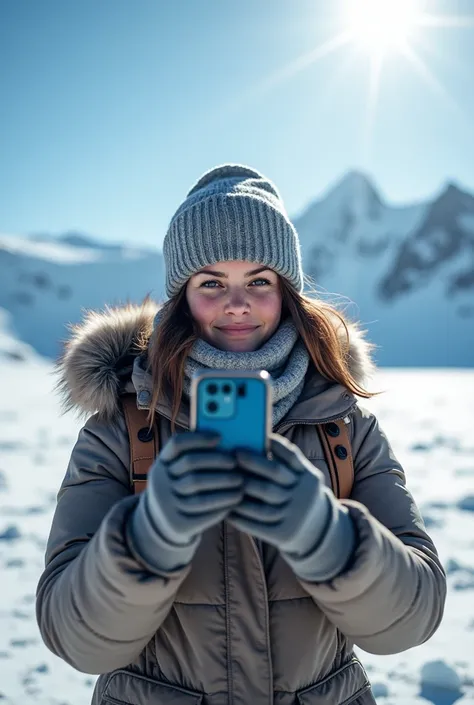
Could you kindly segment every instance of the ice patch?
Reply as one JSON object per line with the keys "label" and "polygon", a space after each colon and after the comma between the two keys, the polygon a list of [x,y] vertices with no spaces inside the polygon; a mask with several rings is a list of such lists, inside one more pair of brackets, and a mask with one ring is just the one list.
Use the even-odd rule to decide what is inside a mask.
{"label": "ice patch", "polygon": [[451,705],[462,697],[463,694],[461,690],[462,682],[460,677],[454,668],[450,666],[443,660],[436,660],[425,663],[421,670],[421,696],[432,702],[435,705]]}
{"label": "ice patch", "polygon": [[373,695],[375,698],[384,697],[388,697],[389,693],[389,690],[386,684],[382,682],[374,682],[372,685],[372,691]]}
{"label": "ice patch", "polygon": [[464,511],[470,512],[474,512],[474,495],[467,495],[458,501],[457,506],[460,509]]}
{"label": "ice patch", "polygon": [[465,572],[469,574],[474,576],[474,567],[468,566],[461,563],[455,559],[449,558],[446,562],[444,567],[448,576],[454,573]]}
{"label": "ice patch", "polygon": [[21,537],[21,533],[15,525],[9,525],[0,535],[0,541],[6,541],[8,542],[16,540]]}

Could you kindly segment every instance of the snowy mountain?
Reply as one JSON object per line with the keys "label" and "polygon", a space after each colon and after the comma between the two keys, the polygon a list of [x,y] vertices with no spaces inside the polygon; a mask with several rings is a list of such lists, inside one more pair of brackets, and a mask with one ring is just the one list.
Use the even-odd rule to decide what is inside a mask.
{"label": "snowy mountain", "polygon": [[383,365],[432,366],[474,366],[474,197],[450,183],[432,202],[396,207],[386,204],[368,178],[362,174],[353,171],[325,195],[294,220],[301,240],[305,271],[312,279],[319,294],[334,301],[334,294],[342,294],[345,299],[335,298],[352,316],[361,320],[378,346],[377,360]]}
{"label": "snowy mountain", "polygon": [[[360,319],[377,347],[377,363],[386,366],[474,366],[474,196],[449,183],[432,201],[395,207],[385,201],[366,175],[352,171],[293,220],[300,236],[305,272],[311,277],[319,296],[338,304],[353,318]],[[78,322],[84,309],[141,300],[148,294],[160,301],[164,296],[164,270],[161,251],[100,242],[80,233],[71,232],[58,238],[43,234],[26,237],[0,234],[0,306],[10,314],[12,328],[16,335],[42,355],[55,357],[67,333],[66,324]]]}
{"label": "snowy mountain", "polygon": [[129,247],[97,243],[84,236],[73,234],[58,240],[46,236],[36,236],[31,238],[9,235],[0,235],[0,306],[11,314],[12,328],[17,337],[34,347],[39,354],[54,358],[60,350],[60,344],[68,334],[66,324],[77,322],[82,316],[83,309],[100,308],[107,304],[114,305],[131,301],[140,301],[148,294],[160,300],[163,296],[164,269],[161,253],[157,250],[136,249]]}

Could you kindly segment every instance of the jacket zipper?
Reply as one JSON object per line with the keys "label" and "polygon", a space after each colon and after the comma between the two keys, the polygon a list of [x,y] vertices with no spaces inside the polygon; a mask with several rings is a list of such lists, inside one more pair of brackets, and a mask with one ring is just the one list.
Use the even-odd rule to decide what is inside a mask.
{"label": "jacket zipper", "polygon": [[270,680],[269,685],[269,704],[273,703],[274,694],[273,691],[273,667],[270,644],[269,612],[268,595],[265,572],[262,558],[255,539],[253,536],[247,534],[253,549],[256,555],[262,581],[264,597],[265,611],[265,632],[267,651],[267,655],[269,666],[269,676]]}
{"label": "jacket zipper", "polygon": [[226,617],[226,631],[227,653],[228,692],[228,704],[233,705],[234,701],[233,692],[232,652],[230,616],[230,581],[228,571],[228,545],[227,526],[224,521],[222,525],[223,537],[224,559],[225,600],[226,607],[225,611]]}

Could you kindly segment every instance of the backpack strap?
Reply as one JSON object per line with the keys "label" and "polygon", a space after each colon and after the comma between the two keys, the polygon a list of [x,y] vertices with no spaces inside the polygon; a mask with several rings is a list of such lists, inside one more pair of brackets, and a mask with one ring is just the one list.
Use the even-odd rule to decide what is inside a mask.
{"label": "backpack strap", "polygon": [[354,470],[352,454],[351,442],[347,426],[343,419],[339,419],[325,424],[317,424],[316,426],[323,448],[330,472],[332,488],[335,496],[341,499],[349,498],[351,493],[354,481]]}
{"label": "backpack strap", "polygon": [[153,462],[159,451],[159,440],[157,424],[150,428],[147,418],[147,410],[138,409],[135,394],[127,394],[122,397],[122,404],[129,435],[130,449],[130,478],[135,494],[142,492],[145,489],[147,481],[147,474]]}

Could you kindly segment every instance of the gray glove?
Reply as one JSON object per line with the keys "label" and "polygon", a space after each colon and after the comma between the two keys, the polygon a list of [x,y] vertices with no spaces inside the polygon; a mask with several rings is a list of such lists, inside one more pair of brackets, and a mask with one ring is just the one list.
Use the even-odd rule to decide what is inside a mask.
{"label": "gray glove", "polygon": [[219,439],[216,434],[197,432],[188,432],[175,435],[167,442],[148,473],[148,484],[131,516],[128,529],[128,536],[132,549],[153,571],[166,572],[183,567],[190,562],[199,544],[202,532],[223,520],[231,509],[243,499],[243,473],[236,470],[236,458],[230,454],[216,449]]}
{"label": "gray glove", "polygon": [[237,528],[277,547],[298,576],[309,581],[320,582],[330,580],[343,570],[353,553],[355,542],[354,526],[346,508],[337,500],[326,485],[323,474],[308,461],[298,447],[280,436],[272,433],[270,444],[272,459],[243,450],[236,453],[239,466],[246,475],[244,486],[245,496],[239,506],[232,510],[228,519]]}

